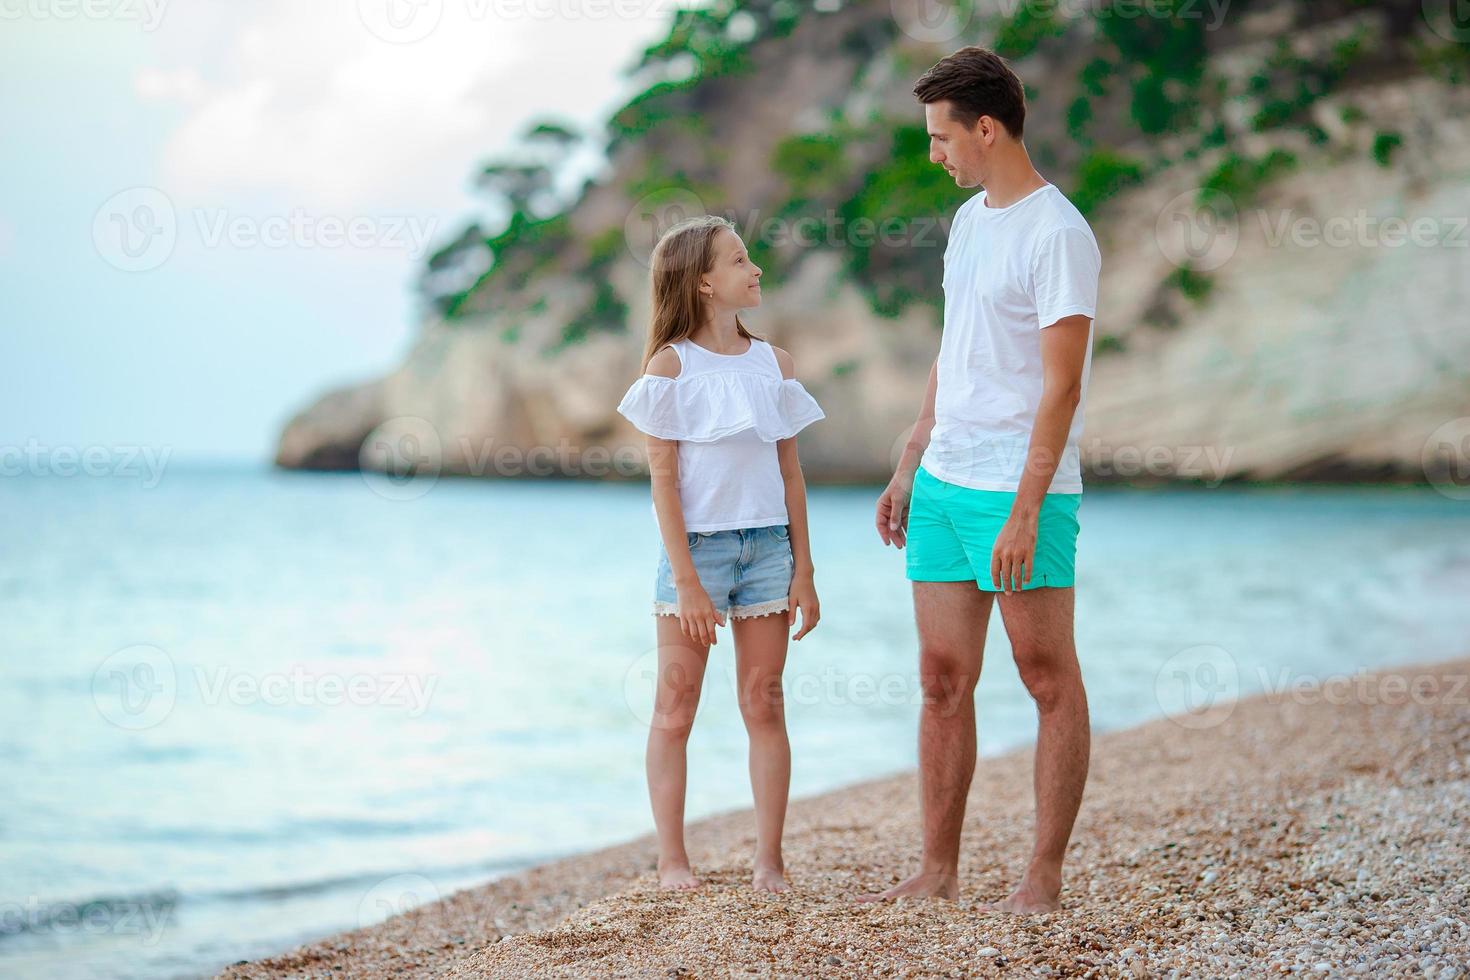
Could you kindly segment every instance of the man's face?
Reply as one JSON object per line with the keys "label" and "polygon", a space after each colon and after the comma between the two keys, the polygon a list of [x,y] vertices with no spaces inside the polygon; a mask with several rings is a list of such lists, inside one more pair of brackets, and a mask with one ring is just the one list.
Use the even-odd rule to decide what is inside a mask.
{"label": "man's face", "polygon": [[930,139],[930,160],[945,167],[960,188],[982,186],[988,173],[989,151],[998,135],[999,124],[987,116],[980,117],[972,131],[950,118],[951,103],[946,100],[925,104],[926,125]]}

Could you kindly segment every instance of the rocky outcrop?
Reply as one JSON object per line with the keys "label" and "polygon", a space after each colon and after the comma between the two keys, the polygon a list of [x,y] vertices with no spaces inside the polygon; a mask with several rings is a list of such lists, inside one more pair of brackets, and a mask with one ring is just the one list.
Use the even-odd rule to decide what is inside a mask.
{"label": "rocky outcrop", "polygon": [[281,468],[327,470],[355,470],[359,468],[359,451],[364,441],[386,415],[382,383],[377,381],[330,391],[304,410],[295,415],[286,425],[277,447],[275,465]]}
{"label": "rocky outcrop", "polygon": [[[1470,410],[1470,90],[1413,64],[1379,60],[1349,87],[1314,97],[1297,126],[1270,128],[1235,118],[1231,143],[1200,152],[1165,134],[1118,145],[1154,162],[1089,215],[1105,254],[1083,446],[1090,479],[1423,479],[1430,438]],[[655,165],[682,174],[696,150],[687,132],[655,147],[627,139],[613,150],[613,178],[589,186],[569,215],[569,242],[519,282],[472,290],[457,316],[431,318],[402,366],[378,382],[330,393],[286,425],[276,463],[301,468],[430,468],[483,476],[637,477],[642,474],[642,437],[613,410],[638,368],[648,314],[646,252],[636,221],[650,186],[706,204],[684,183],[633,179]],[[886,480],[916,412],[940,334],[933,307],[913,303],[892,316],[875,314],[869,280],[854,276],[840,249],[801,250],[746,319],[755,332],[792,352],[801,378],[829,416],[801,434],[803,466],[812,481]],[[960,43],[919,44],[904,36],[877,53],[853,46],[867,16],[849,6],[827,25],[807,22],[751,55],[764,67],[705,98],[700,112],[724,151],[714,173],[731,200],[775,201],[780,184],[765,167],[775,139],[816,127],[825,116],[859,119],[880,111],[915,111],[909,91],[914,71]],[[1256,2],[1210,55],[1213,75],[1249,90],[1262,65],[1281,62],[1281,33],[1300,20],[1294,4]],[[1292,42],[1298,54],[1389,29],[1402,3],[1374,11],[1346,4],[1342,18],[1299,29]],[[608,288],[626,304],[625,329],[593,329],[569,342],[567,328]],[[1078,60],[1076,45],[1042,46],[1017,62],[1022,75],[1040,84]],[[1042,94],[1031,107],[1042,147],[1070,145],[1059,129],[1065,105]],[[1068,190],[1058,152],[1032,150],[1043,173]],[[1221,182],[1236,157],[1257,169],[1251,181]],[[609,242],[610,229],[627,229],[598,260],[588,263],[589,242]],[[943,219],[935,247],[908,257],[939,266]],[[1262,162],[1288,156],[1294,163],[1277,174]]]}

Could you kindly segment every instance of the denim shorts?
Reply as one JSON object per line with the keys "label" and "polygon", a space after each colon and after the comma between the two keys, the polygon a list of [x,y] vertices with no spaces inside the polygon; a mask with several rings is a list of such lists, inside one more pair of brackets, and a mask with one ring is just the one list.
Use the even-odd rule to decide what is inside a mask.
{"label": "denim shorts", "polygon": [[[715,608],[730,619],[749,618],[787,610],[794,565],[787,524],[707,532],[685,532],[691,558],[700,581]],[[654,615],[678,615],[677,595],[667,551],[660,542],[660,554],[656,579]]]}

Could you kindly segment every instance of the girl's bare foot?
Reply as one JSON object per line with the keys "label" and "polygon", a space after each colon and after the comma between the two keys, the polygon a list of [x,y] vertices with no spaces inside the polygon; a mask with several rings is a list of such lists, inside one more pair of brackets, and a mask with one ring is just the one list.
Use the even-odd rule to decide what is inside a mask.
{"label": "girl's bare foot", "polygon": [[660,888],[666,890],[690,890],[698,887],[702,884],[701,880],[694,876],[687,861],[682,863],[659,863],[659,870]]}
{"label": "girl's bare foot", "polygon": [[926,898],[934,897],[947,899],[952,901],[958,899],[959,888],[957,874],[941,871],[927,871],[919,873],[880,893],[859,896],[855,901],[862,902],[875,902],[903,897]]}
{"label": "girl's bare foot", "polygon": [[755,865],[752,881],[752,886],[755,890],[775,893],[787,891],[789,887],[784,877],[784,870],[781,864],[759,863]]}

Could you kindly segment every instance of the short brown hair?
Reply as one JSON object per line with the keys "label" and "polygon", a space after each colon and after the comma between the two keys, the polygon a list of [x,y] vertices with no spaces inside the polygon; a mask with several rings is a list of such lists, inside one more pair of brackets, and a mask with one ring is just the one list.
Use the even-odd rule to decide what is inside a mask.
{"label": "short brown hair", "polygon": [[1020,139],[1023,133],[1025,114],[1024,86],[1006,61],[992,51],[978,46],[968,46],[953,53],[932,66],[916,83],[913,94],[924,104],[948,100],[951,104],[951,118],[972,130],[981,115],[987,115],[999,121],[1013,138]]}

